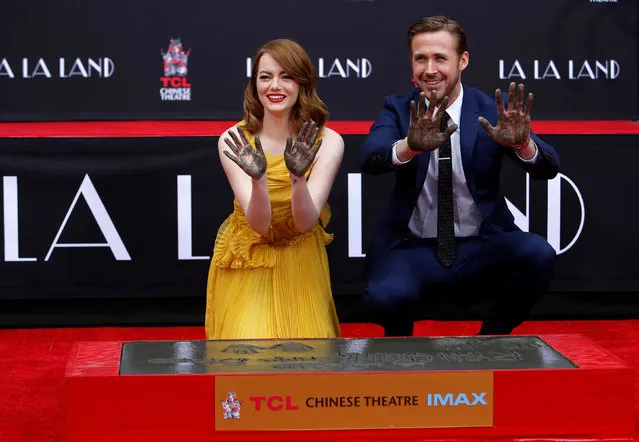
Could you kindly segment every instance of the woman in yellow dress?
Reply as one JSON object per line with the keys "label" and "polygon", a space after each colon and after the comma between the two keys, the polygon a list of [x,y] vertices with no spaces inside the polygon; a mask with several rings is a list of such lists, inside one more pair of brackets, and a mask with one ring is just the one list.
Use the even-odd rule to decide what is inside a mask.
{"label": "woman in yellow dress", "polygon": [[333,238],[324,230],[331,216],[327,200],[343,156],[344,144],[340,135],[325,126],[329,111],[316,92],[316,72],[305,50],[292,40],[280,39],[269,42],[259,50],[253,60],[252,73],[245,92],[243,120],[223,133],[218,144],[221,162],[234,194],[233,211],[218,230],[208,280],[205,325],[207,339],[298,338],[328,338],[341,336],[332,293],[326,248]]}

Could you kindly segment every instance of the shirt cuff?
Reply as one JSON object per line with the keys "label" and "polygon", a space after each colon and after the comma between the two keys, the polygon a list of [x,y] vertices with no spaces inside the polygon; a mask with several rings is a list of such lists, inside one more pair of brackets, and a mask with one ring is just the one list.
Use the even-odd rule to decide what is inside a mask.
{"label": "shirt cuff", "polygon": [[411,159],[404,161],[403,162],[398,159],[396,151],[397,147],[397,145],[401,140],[397,140],[394,144],[393,142],[392,151],[392,164],[396,166],[405,164],[411,161]]}
{"label": "shirt cuff", "polygon": [[534,156],[530,159],[525,159],[521,157],[517,151],[515,152],[520,160],[527,163],[534,163],[538,160],[539,156],[539,150],[534,140],[530,140],[532,141],[535,148],[535,152]]}

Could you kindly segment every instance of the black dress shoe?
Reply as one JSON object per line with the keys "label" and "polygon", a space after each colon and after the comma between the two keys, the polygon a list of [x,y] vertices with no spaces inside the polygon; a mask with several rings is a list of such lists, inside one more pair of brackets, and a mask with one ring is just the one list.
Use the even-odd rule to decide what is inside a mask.
{"label": "black dress shoe", "polygon": [[389,322],[382,324],[384,331],[384,337],[394,337],[413,336],[414,332],[414,322],[409,320],[405,320],[401,321],[395,321]]}
{"label": "black dress shoe", "polygon": [[509,325],[504,323],[496,322],[492,322],[494,321],[488,322],[484,321],[477,335],[508,335],[512,332],[513,328]]}

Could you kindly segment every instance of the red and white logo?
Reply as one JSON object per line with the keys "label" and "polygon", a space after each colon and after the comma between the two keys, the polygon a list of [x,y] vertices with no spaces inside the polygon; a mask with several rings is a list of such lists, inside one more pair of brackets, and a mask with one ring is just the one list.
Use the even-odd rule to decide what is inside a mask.
{"label": "red and white logo", "polygon": [[223,415],[224,419],[240,419],[240,415],[241,401],[238,400],[235,392],[228,392],[226,400],[221,401],[223,410]]}
{"label": "red and white logo", "polygon": [[188,80],[187,76],[188,72],[188,63],[191,51],[190,49],[185,52],[183,49],[181,39],[171,37],[167,51],[161,50],[161,54],[163,59],[164,76],[160,77],[162,87],[160,90],[160,96],[162,101],[191,101],[191,85]]}

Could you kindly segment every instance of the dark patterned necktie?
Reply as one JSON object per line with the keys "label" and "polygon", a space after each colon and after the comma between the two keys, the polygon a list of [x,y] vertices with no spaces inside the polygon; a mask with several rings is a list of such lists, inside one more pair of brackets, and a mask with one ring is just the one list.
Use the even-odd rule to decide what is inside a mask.
{"label": "dark patterned necktie", "polygon": [[[456,249],[454,227],[453,202],[452,173],[452,158],[450,136],[439,148],[438,185],[438,206],[437,229],[437,257],[440,263],[445,267],[451,267],[454,263],[456,259]],[[449,115],[445,112],[441,120],[440,130],[444,132],[448,126]]]}

